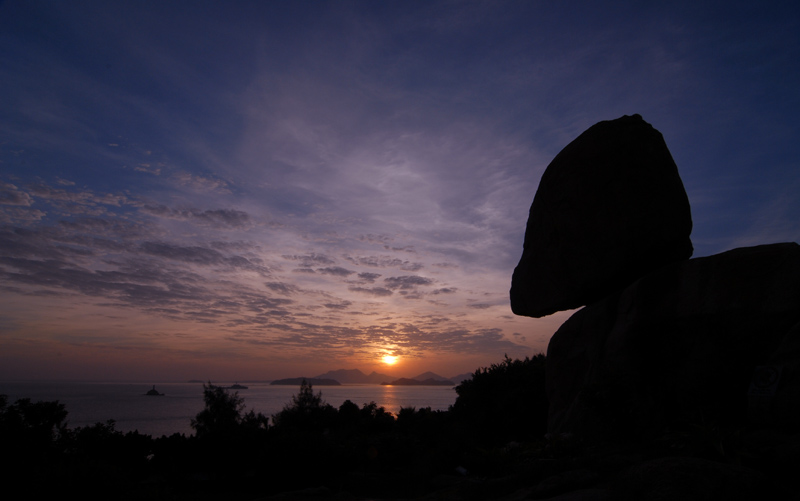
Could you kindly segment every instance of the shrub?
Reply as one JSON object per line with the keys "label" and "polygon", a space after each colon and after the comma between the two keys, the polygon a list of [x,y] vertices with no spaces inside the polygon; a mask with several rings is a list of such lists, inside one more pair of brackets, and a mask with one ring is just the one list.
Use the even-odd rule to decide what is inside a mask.
{"label": "shrub", "polygon": [[499,443],[517,440],[539,438],[546,433],[548,403],[545,388],[545,355],[539,354],[531,358],[511,360],[507,355],[502,363],[479,369],[474,373],[472,379],[464,381],[456,387],[457,399],[450,409],[455,420],[470,428],[478,440]]}

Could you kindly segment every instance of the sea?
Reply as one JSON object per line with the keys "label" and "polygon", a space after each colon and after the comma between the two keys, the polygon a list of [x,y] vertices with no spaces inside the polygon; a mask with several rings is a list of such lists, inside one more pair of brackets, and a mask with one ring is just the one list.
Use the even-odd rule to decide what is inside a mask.
{"label": "sea", "polygon": [[[63,404],[68,412],[67,423],[69,428],[88,426],[114,419],[116,430],[123,432],[135,431],[155,437],[177,433],[189,435],[194,434],[189,422],[204,408],[202,383],[162,383],[154,386],[163,396],[145,396],[152,385],[135,383],[72,382],[0,382],[0,394],[7,395],[9,405],[21,398],[28,398],[32,401],[57,401]],[[411,407],[418,408],[429,407],[434,410],[446,410],[454,403],[457,396],[452,386],[390,386],[364,385],[323,386],[313,387],[314,393],[321,392],[323,401],[338,408],[345,400],[350,400],[359,406],[373,402],[396,415],[401,408]],[[271,385],[267,383],[246,383],[247,389],[236,390],[244,399],[245,411],[253,410],[270,417],[283,409],[299,391],[299,386]],[[215,383],[224,386],[232,383]]]}

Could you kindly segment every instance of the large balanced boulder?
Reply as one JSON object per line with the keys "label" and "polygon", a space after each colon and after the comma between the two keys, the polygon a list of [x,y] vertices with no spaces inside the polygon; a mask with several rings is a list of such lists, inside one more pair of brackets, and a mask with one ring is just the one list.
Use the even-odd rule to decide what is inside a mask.
{"label": "large balanced boulder", "polygon": [[582,436],[605,439],[641,438],[688,426],[735,427],[748,423],[779,427],[795,427],[800,419],[800,247],[796,242],[735,249],[717,255],[665,265],[620,291],[573,314],[552,337],[548,346],[546,383],[549,402],[548,430],[552,432],[573,432]]}
{"label": "large balanced boulder", "polygon": [[548,166],[542,177],[529,214],[522,257],[513,274],[511,292],[511,307],[515,314],[536,317],[589,304],[623,288],[647,273],[667,263],[688,259],[693,250],[690,238],[692,223],[689,202],[675,163],[660,133],[637,114],[599,123],[591,127],[563,149]]}

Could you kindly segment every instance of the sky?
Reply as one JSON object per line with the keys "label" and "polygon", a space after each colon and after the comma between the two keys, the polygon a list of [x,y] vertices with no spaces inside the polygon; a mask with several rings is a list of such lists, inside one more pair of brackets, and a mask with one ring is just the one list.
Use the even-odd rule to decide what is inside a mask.
{"label": "sky", "polygon": [[[430,370],[448,376],[545,351],[550,337],[571,311],[539,319],[513,316],[508,297],[512,272],[520,257],[529,207],[544,169],[564,146],[595,122],[638,113],[662,133],[677,164],[692,207],[695,258],[739,247],[800,239],[800,5],[795,2],[349,1],[3,1],[0,5],[0,379],[137,381],[246,380],[309,376],[344,367],[408,377]],[[398,357],[394,366],[382,362],[385,354]]]}

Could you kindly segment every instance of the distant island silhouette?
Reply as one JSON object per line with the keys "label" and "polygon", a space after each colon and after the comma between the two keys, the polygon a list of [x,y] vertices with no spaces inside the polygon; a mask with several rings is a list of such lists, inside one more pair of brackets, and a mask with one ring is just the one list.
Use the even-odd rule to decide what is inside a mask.
{"label": "distant island silhouette", "polygon": [[340,369],[327,372],[313,377],[316,379],[331,379],[343,384],[380,384],[381,382],[396,378],[396,376],[387,375],[373,371],[369,374],[365,374],[361,371],[357,369]]}
{"label": "distant island silhouette", "polygon": [[152,389],[148,390],[145,394],[147,396],[163,396],[166,394],[158,392],[155,387],[155,385],[153,385]]}
{"label": "distant island silhouette", "polygon": [[416,379],[408,378],[401,378],[390,382],[382,382],[381,385],[387,386],[455,386],[454,382],[447,380],[442,380],[431,378],[426,379],[421,381]]}
{"label": "distant island silhouette", "polygon": [[[415,376],[411,378],[399,378],[395,375],[389,375],[372,371],[369,375],[357,369],[337,369],[312,377],[301,377],[283,378],[275,380],[257,380],[243,381],[247,383],[279,385],[300,385],[304,379],[311,384],[317,386],[331,386],[357,384],[392,385],[444,386],[454,386],[465,380],[472,380],[473,373],[465,373],[450,377],[445,377],[430,371]],[[226,389],[237,390],[249,389],[238,382],[229,386],[222,386]],[[190,383],[204,383],[207,381],[196,379],[186,381]]]}
{"label": "distant island silhouette", "polygon": [[[395,376],[380,373],[373,371],[369,375],[357,369],[337,369],[312,377],[304,377],[282,378],[269,383],[273,385],[300,385],[303,379],[313,385],[338,385],[361,384],[388,385],[429,385],[454,386],[459,382],[472,379],[472,373],[459,374],[453,377],[444,377],[433,372],[428,371],[410,378],[399,378]],[[333,381],[334,383],[319,382],[317,381]]]}

